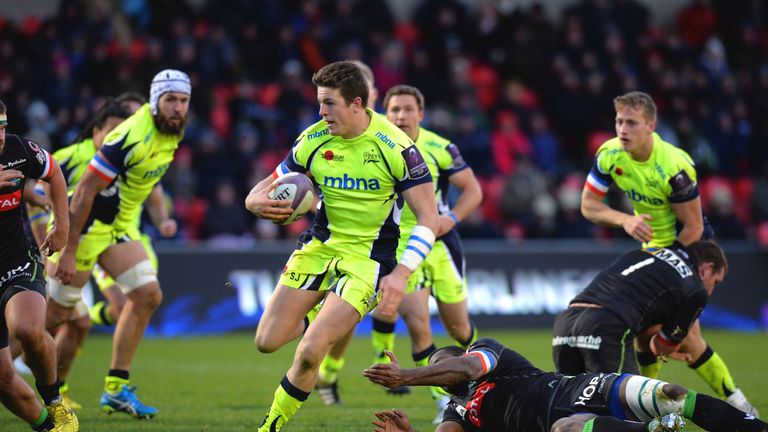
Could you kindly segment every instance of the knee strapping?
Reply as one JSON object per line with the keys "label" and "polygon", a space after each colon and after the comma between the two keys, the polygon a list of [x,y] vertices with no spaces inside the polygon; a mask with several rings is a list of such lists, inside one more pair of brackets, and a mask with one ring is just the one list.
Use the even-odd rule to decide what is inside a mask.
{"label": "knee strapping", "polygon": [[140,287],[149,283],[158,282],[156,270],[149,260],[145,260],[138,263],[118,276],[116,280],[122,292],[127,294]]}
{"label": "knee strapping", "polygon": [[49,278],[48,283],[48,295],[57,303],[65,307],[75,307],[82,298],[82,288],[77,287],[70,285],[66,285],[53,278]]}
{"label": "knee strapping", "polygon": [[673,412],[681,414],[685,404],[685,394],[673,399],[663,392],[663,387],[669,383],[662,381],[639,376],[632,376],[627,379],[626,392],[626,401],[630,409],[639,420],[644,421],[649,421],[658,416],[662,416]]}

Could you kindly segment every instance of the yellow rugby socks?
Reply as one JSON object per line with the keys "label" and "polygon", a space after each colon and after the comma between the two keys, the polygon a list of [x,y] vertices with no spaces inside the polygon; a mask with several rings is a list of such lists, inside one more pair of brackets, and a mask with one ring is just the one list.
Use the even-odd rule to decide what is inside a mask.
{"label": "yellow rugby socks", "polygon": [[327,354],[321,364],[318,371],[318,378],[322,383],[331,384],[337,381],[339,372],[343,367],[345,360],[344,358],[336,359]]}
{"label": "yellow rugby socks", "polygon": [[694,363],[688,366],[695,371],[715,392],[721,398],[725,398],[731,395],[736,389],[733,379],[726,365],[720,356],[711,349],[708,345],[705,351]]}
{"label": "yellow rugby socks", "polygon": [[285,424],[290,420],[300,408],[309,396],[310,392],[303,391],[292,385],[285,375],[275,392],[273,402],[267,415],[257,432],[275,432],[280,431]]}
{"label": "yellow rugby socks", "polygon": [[374,363],[389,363],[390,361],[388,357],[384,354],[384,350],[394,352],[395,338],[395,322],[390,323],[373,317],[373,329],[371,337],[371,341],[374,353]]}

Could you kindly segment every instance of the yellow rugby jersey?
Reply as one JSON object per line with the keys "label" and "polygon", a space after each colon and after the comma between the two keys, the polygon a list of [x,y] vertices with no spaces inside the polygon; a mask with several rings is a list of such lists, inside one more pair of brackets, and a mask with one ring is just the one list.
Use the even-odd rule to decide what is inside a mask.
{"label": "yellow rugby jersey", "polygon": [[605,195],[611,183],[615,183],[631,201],[635,214],[648,214],[654,219],[648,222],[653,230],[653,239],[642,246],[660,248],[673,244],[676,236],[676,216],[669,203],[680,203],[692,200],[699,196],[696,173],[693,161],[686,152],[662,140],[657,133],[653,133],[653,148],[649,159],[643,163],[633,160],[629,154],[622,149],[620,141],[617,137],[607,141],[598,149],[593,166],[584,186],[601,196]]}
{"label": "yellow rugby jersey", "polygon": [[155,126],[148,104],[145,104],[131,116],[109,133],[103,146],[88,165],[88,169],[106,181],[110,182],[109,186],[95,197],[90,218],[112,225],[117,231],[123,231],[136,225],[136,221],[140,216],[142,205],[155,185],[168,170],[182,136],[162,135]]}
{"label": "yellow rugby jersey", "polygon": [[92,138],[88,138],[60,149],[52,155],[60,166],[65,179],[67,183],[67,189],[70,197],[73,193],[76,185],[80,179],[96,153]]}
{"label": "yellow rugby jersey", "polygon": [[368,109],[371,121],[364,133],[352,139],[331,135],[324,120],[319,121],[302,132],[284,162],[278,166],[273,175],[278,176],[294,171],[308,173],[322,193],[322,204],[315,217],[311,233],[317,239],[341,252],[367,257],[393,267],[399,236],[400,213],[403,205],[401,192],[419,184],[430,182],[429,170],[419,151],[406,134],[384,117]]}
{"label": "yellow rugby jersey", "polygon": [[[435,188],[435,192],[439,213],[444,214],[451,211],[446,196],[449,184],[448,178],[454,174],[468,168],[461,155],[457,146],[446,139],[427,129],[420,128],[415,144],[422,154],[429,169]],[[400,256],[404,250],[411,230],[416,224],[417,220],[415,215],[406,204],[402,212],[400,225],[401,233],[397,255]]]}

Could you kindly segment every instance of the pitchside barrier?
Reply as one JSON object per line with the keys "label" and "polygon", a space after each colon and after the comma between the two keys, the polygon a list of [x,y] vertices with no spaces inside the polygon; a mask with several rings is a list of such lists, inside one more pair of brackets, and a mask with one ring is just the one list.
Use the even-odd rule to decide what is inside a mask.
{"label": "pitchside barrier", "polygon": [[[638,245],[630,242],[602,244],[589,240],[574,241],[531,241],[519,244],[496,241],[465,241],[470,312],[475,323],[482,328],[502,328],[551,327],[554,318],[600,269],[606,266],[622,253]],[[154,316],[149,330],[149,334],[169,336],[220,333],[241,330],[254,330],[295,242],[260,244],[249,250],[217,250],[204,247],[181,247],[159,244],[157,248],[160,264],[159,277],[164,294],[163,304]],[[747,331],[768,330],[768,253],[746,243],[723,243],[731,266],[725,282],[717,287],[702,317],[703,325]],[[370,326],[369,319],[365,319],[360,328],[364,333]],[[433,301],[430,310],[437,314]]]}

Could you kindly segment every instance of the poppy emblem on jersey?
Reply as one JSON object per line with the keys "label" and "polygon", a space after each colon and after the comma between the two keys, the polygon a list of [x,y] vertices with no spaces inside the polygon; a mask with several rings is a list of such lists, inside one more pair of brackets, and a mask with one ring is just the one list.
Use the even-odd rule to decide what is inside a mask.
{"label": "poppy emblem on jersey", "polygon": [[615,173],[620,176],[623,175],[623,170],[619,167],[618,166],[615,170]]}
{"label": "poppy emblem on jersey", "polygon": [[328,161],[333,161],[340,162],[344,160],[344,156],[342,155],[338,155],[334,154],[331,150],[327,150],[323,155],[324,158]]}

